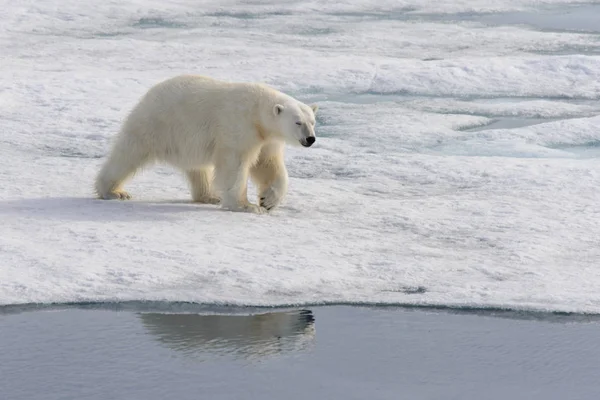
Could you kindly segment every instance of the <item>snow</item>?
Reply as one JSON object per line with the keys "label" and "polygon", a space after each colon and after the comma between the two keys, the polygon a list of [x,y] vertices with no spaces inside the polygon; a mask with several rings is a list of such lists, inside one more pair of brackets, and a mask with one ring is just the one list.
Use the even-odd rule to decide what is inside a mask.
{"label": "snow", "polygon": [[[0,214],[0,305],[102,301],[176,301],[247,306],[280,306],[329,303],[416,305],[600,313],[600,206],[600,105],[600,60],[597,34],[533,29],[525,25],[490,25],[460,19],[459,13],[515,12],[577,6],[577,2],[512,0],[436,1],[345,1],[327,4],[313,1],[258,2],[242,1],[25,1],[0,1]],[[316,146],[288,149],[286,157],[291,180],[287,202],[270,216],[222,212],[217,207],[191,204],[184,176],[165,165],[145,170],[126,185],[135,200],[111,203],[94,199],[91,183],[122,120],[140,96],[154,83],[180,73],[200,73],[234,81],[262,80],[303,100],[319,102]],[[514,129],[486,129],[505,117],[525,121]]]}

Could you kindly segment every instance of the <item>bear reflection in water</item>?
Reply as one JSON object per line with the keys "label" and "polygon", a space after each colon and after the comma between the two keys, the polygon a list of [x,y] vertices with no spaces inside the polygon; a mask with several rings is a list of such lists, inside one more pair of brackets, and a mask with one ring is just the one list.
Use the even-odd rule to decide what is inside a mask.
{"label": "bear reflection in water", "polygon": [[213,354],[230,355],[243,358],[253,358],[303,350],[312,344],[315,335],[314,316],[310,310],[298,310],[299,311],[265,313],[254,315],[209,315],[187,314],[141,313],[140,317],[144,325],[152,335],[156,336],[159,341],[172,349],[191,355],[208,352]]}

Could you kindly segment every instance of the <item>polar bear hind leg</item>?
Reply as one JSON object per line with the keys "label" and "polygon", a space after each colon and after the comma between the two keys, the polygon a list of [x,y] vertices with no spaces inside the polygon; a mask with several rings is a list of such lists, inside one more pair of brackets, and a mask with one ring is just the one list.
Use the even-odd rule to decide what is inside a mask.
{"label": "polar bear hind leg", "polygon": [[136,173],[136,171],[150,161],[149,154],[140,146],[132,142],[132,139],[128,137],[120,137],[115,144],[108,159],[103,166],[98,175],[95,182],[95,189],[98,197],[105,200],[118,199],[124,200],[132,197],[122,189],[123,184]]}

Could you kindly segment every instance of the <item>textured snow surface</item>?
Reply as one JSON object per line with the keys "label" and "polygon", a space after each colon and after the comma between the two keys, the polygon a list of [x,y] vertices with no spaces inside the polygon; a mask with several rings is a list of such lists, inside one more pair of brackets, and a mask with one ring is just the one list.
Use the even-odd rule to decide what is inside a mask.
{"label": "textured snow surface", "polygon": [[[557,29],[538,30],[522,24],[484,24],[477,21],[478,13],[521,12],[576,7],[578,2],[509,0],[441,1],[272,1],[47,1],[0,1],[0,278],[0,305],[31,303],[148,300],[267,306],[324,303],[379,303],[600,313],[600,72],[600,35]],[[234,81],[262,80],[307,102],[319,102],[316,146],[287,150],[286,158],[291,180],[286,204],[268,216],[223,212],[216,207],[191,204],[186,182],[178,171],[162,165],[143,171],[126,185],[135,200],[107,202],[93,199],[92,182],[125,115],[152,84],[181,73],[198,73]]]}

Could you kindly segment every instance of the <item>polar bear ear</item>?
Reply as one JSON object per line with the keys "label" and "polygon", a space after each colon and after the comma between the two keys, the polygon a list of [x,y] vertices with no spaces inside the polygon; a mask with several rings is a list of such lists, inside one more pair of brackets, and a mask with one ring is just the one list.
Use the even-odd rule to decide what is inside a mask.
{"label": "polar bear ear", "polygon": [[284,110],[284,106],[279,104],[276,104],[273,109],[273,112],[276,116],[280,114]]}
{"label": "polar bear ear", "polygon": [[310,106],[313,111],[313,113],[316,113],[319,108],[320,107],[316,104],[311,104]]}

